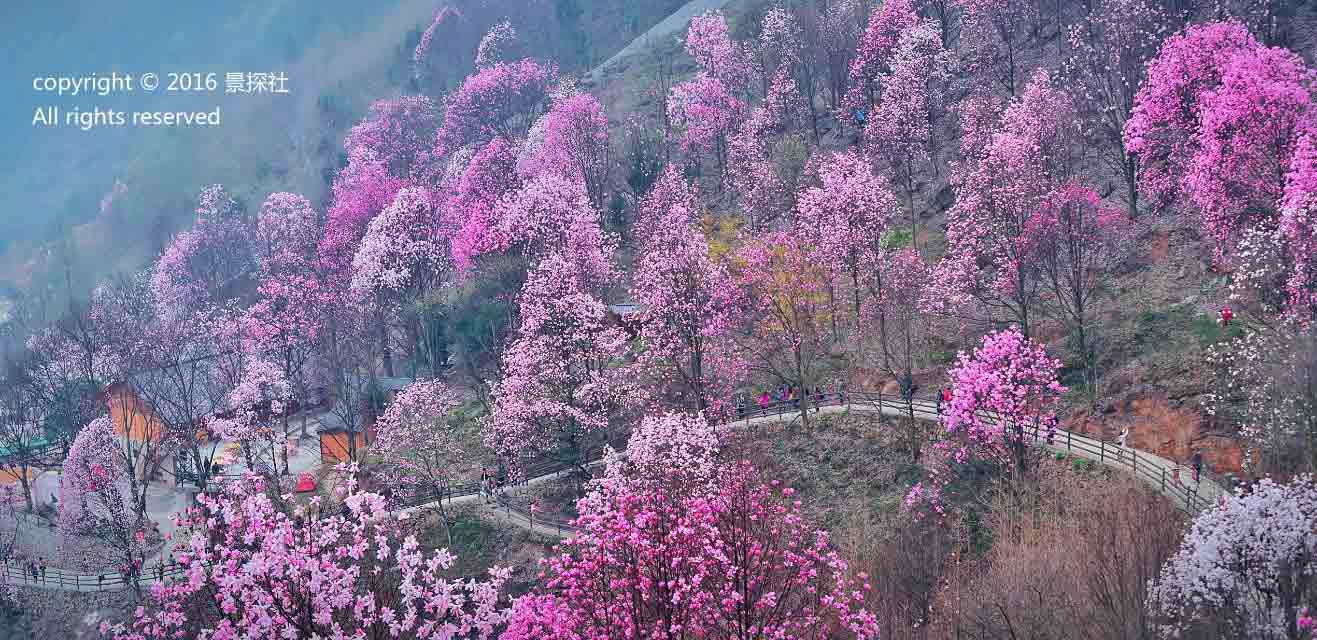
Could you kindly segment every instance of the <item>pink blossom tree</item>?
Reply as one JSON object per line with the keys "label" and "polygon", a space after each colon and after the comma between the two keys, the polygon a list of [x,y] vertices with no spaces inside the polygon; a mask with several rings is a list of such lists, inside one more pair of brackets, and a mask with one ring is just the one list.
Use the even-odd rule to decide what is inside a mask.
{"label": "pink blossom tree", "polygon": [[608,436],[616,414],[633,402],[634,390],[623,364],[629,342],[624,331],[609,319],[608,307],[597,294],[598,287],[576,261],[556,252],[541,258],[530,273],[518,300],[520,320],[514,339],[502,355],[502,379],[492,385],[493,409],[481,424],[485,441],[517,473],[532,455],[548,455],[570,463],[584,476],[584,463]]}
{"label": "pink blossom tree", "polygon": [[375,424],[377,439],[372,449],[386,467],[386,476],[392,485],[436,493],[439,498],[439,513],[451,545],[451,532],[442,499],[454,479],[454,465],[469,453],[448,424],[449,413],[461,403],[461,396],[442,381],[422,379],[412,383],[396,395]]}
{"label": "pink blossom tree", "polygon": [[200,506],[179,517],[192,532],[177,554],[185,572],[181,578],[153,585],[147,606],[139,607],[127,623],[102,625],[102,632],[119,640],[141,640],[183,637],[276,637],[289,639],[317,637],[402,638],[492,637],[508,617],[499,593],[510,572],[492,568],[487,578],[454,579],[446,575],[456,558],[443,548],[427,556],[402,522],[391,518],[381,495],[358,491],[350,482],[343,509],[314,497],[309,505],[286,510],[268,494],[263,479],[250,476],[227,483],[219,496],[201,495]]}
{"label": "pink blossom tree", "polygon": [[370,106],[368,115],[350,130],[343,143],[344,149],[351,156],[356,149],[367,149],[384,163],[390,175],[411,182],[418,181],[430,173],[432,142],[438,126],[438,113],[433,101],[425,96],[404,96],[396,98],[377,101]]}
{"label": "pink blossom tree", "polygon": [[151,284],[157,314],[179,316],[206,311],[240,298],[250,290],[255,270],[255,258],[251,240],[251,219],[243,215],[237,203],[218,185],[212,185],[201,193],[198,200],[197,215],[193,227],[175,236],[158,259],[152,271]]}
{"label": "pink blossom tree", "polygon": [[393,203],[371,221],[353,260],[352,289],[358,295],[404,294],[408,292],[423,291],[441,279],[447,255],[438,231],[438,217],[425,190],[409,188],[399,192]]}
{"label": "pink blossom tree", "polygon": [[[927,293],[932,270],[915,248],[906,248],[883,252],[873,266],[882,285],[862,308],[859,322],[864,331],[861,338],[869,341],[876,337],[882,370],[893,379],[910,385],[917,370],[924,365],[934,331],[933,318],[921,309],[921,300]],[[906,413],[905,430],[907,445],[912,461],[919,462],[928,433],[927,421],[916,419],[913,389],[904,396]]]}
{"label": "pink blossom tree", "polygon": [[573,261],[580,275],[593,285],[609,280],[613,274],[611,263],[615,240],[601,229],[601,214],[592,206],[581,181],[568,179],[554,173],[546,173],[535,177],[517,191],[508,194],[497,203],[494,214],[497,224],[490,230],[491,246],[494,250],[518,254],[532,265],[543,257],[556,253]]}
{"label": "pink blossom tree", "polygon": [[1285,185],[1284,176],[1290,167],[1299,136],[1314,129],[1313,89],[1316,76],[1295,53],[1282,49],[1258,47],[1233,54],[1222,66],[1220,85],[1203,93],[1196,150],[1182,184],[1190,199],[1199,210],[1204,226],[1217,242],[1218,255],[1229,256],[1241,231],[1253,226],[1274,227]]}
{"label": "pink blossom tree", "polygon": [[542,136],[533,155],[533,164],[539,169],[560,172],[570,179],[583,181],[592,205],[598,210],[603,210],[611,167],[608,120],[599,101],[587,93],[579,93],[556,100],[553,106],[536,127],[542,127]]}
{"label": "pink blossom tree", "polygon": [[1039,245],[1030,220],[1053,192],[1069,181],[1074,172],[1075,152],[1072,108],[1068,96],[1056,89],[1046,74],[1041,72],[1023,93],[1013,101],[1004,116],[1000,131],[991,136],[985,148],[958,179],[958,200],[948,215],[947,252],[938,267],[937,280],[955,296],[970,295],[989,307],[1009,313],[1025,335],[1031,334],[1041,293],[1041,271],[1033,255]]}
{"label": "pink blossom tree", "polygon": [[1159,6],[1146,0],[1104,0],[1084,5],[1087,15],[1070,26],[1067,36],[1070,52],[1064,63],[1064,75],[1084,123],[1085,133],[1103,146],[1102,158],[1114,173],[1124,179],[1129,216],[1132,220],[1138,214],[1138,165],[1135,157],[1127,150],[1123,134],[1134,109],[1136,96],[1145,76],[1145,70],[1170,27],[1171,19]]}
{"label": "pink blossom tree", "polygon": [[939,445],[946,467],[934,469],[930,477],[915,485],[905,499],[907,505],[929,508],[939,515],[946,513],[941,496],[955,473],[950,465],[978,461],[1023,473],[1027,470],[1027,429],[1044,430],[1056,420],[1056,401],[1066,389],[1056,379],[1061,362],[1050,357],[1042,346],[1030,340],[1016,327],[985,335],[973,355],[960,352],[957,365],[948,371],[952,386],[952,400],[943,407],[943,425],[950,438]]}
{"label": "pink blossom tree", "polygon": [[679,144],[685,153],[698,155],[713,155],[720,172],[727,166],[728,138],[735,130],[745,116],[746,106],[726,84],[711,75],[702,73],[694,79],[674,86],[667,98],[667,114],[672,125],[679,130]]}
{"label": "pink blossom tree", "polygon": [[482,38],[478,45],[475,60],[476,67],[482,69],[490,67],[501,62],[509,62],[519,58],[518,53],[520,48],[516,31],[509,21],[505,20],[493,26]]}
{"label": "pink blossom tree", "polygon": [[855,151],[836,153],[820,162],[818,185],[804,188],[798,197],[796,226],[810,245],[819,263],[831,271],[830,277],[850,291],[851,322],[859,323],[862,304],[867,297],[881,293],[882,282],[875,267],[882,253],[881,241],[899,210],[899,206],[883,178],[875,173],[868,159]]}
{"label": "pink blossom tree", "polygon": [[1293,271],[1287,283],[1287,289],[1290,307],[1297,315],[1317,319],[1317,132],[1311,132],[1304,135],[1297,145],[1288,175],[1282,204],[1279,232],[1292,256]]}
{"label": "pink blossom tree", "polygon": [[1208,412],[1237,426],[1248,446],[1245,464],[1259,473],[1289,474],[1317,472],[1317,390],[1317,339],[1312,334],[1311,325],[1296,317],[1287,317],[1271,323],[1256,322],[1239,337],[1213,345],[1208,352],[1207,360],[1215,369],[1217,380],[1207,399]]}
{"label": "pink blossom tree", "polygon": [[744,92],[753,72],[750,54],[747,48],[731,39],[725,18],[721,11],[711,11],[692,17],[685,40],[686,50],[705,74],[721,83],[734,95]]}
{"label": "pink blossom tree", "polygon": [[915,26],[919,19],[912,0],[885,0],[877,11],[871,15],[850,66],[849,77],[850,85],[842,105],[849,110],[867,110],[878,102],[881,91],[881,75],[889,70],[888,64],[895,54],[902,32]]}
{"label": "pink blossom tree", "polygon": [[287,435],[286,424],[278,424],[290,409],[294,396],[293,388],[279,365],[258,355],[245,353],[232,357],[235,365],[233,371],[222,374],[227,379],[229,388],[215,416],[206,421],[213,434],[227,441],[237,442],[240,446],[248,469],[253,470],[267,463],[272,475],[279,475],[281,460],[287,466]]}
{"label": "pink blossom tree", "polygon": [[452,175],[445,181],[449,194],[445,204],[445,228],[450,230],[450,249],[454,265],[464,273],[471,269],[475,258],[485,253],[498,250],[499,240],[495,232],[498,221],[495,207],[505,194],[516,191],[520,185],[515,147],[502,137],[494,139],[470,156],[464,164],[453,167]]}
{"label": "pink blossom tree", "polygon": [[868,576],[849,577],[846,563],[831,546],[826,533],[815,529],[801,517],[791,489],[763,481],[748,462],[722,465],[715,486],[706,489],[678,472],[655,484],[603,484],[582,501],[578,535],[564,544],[563,552],[544,561],[543,591],[516,601],[506,638],[591,639],[674,637],[680,635],[745,639],[760,637],[804,637],[820,633],[833,638],[877,638],[875,617],[862,607]]}
{"label": "pink blossom tree", "polygon": [[144,562],[144,512],[131,507],[121,487],[125,470],[119,460],[119,445],[110,418],[101,415],[87,425],[75,439],[64,462],[61,476],[58,519],[61,551],[66,553],[76,536],[91,536],[103,541],[113,556],[109,559],[132,584],[136,593],[138,587],[135,579]]}
{"label": "pink blossom tree", "polygon": [[960,353],[956,367],[947,372],[952,381],[953,396],[949,406],[944,408],[947,433],[960,435],[1003,463],[1013,460],[1017,470],[1025,471],[1027,442],[1024,435],[1026,427],[1041,428],[1055,416],[1057,398],[1066,390],[1057,380],[1057,372],[1062,366],[1061,362],[1049,356],[1042,346],[1030,340],[1019,329],[1013,328],[987,335],[972,356]]}
{"label": "pink blossom tree", "polygon": [[348,165],[338,172],[332,186],[332,202],[327,213],[323,234],[318,250],[322,270],[331,273],[347,273],[357,246],[371,219],[391,203],[400,189],[404,186],[406,180],[390,175],[386,161],[369,148],[358,146],[348,150]]}
{"label": "pink blossom tree", "polygon": [[399,192],[393,203],[371,221],[354,257],[351,290],[355,298],[372,298],[381,314],[383,341],[389,355],[393,353],[392,343],[400,325],[406,340],[404,348],[412,351],[414,363],[427,362],[433,374],[442,369],[447,359],[443,344],[437,351],[426,347],[435,346],[421,339],[429,333],[428,328],[440,321],[438,307],[427,301],[434,292],[451,284],[450,250],[441,233],[441,215],[432,204],[429,191],[419,188],[406,188]]}
{"label": "pink blossom tree", "polygon": [[[324,328],[320,313],[333,299],[317,269],[316,253],[320,229],[317,213],[304,197],[286,193],[276,193],[267,198],[257,217],[256,234],[259,281],[257,300],[245,310],[243,322],[247,350],[261,354],[279,366],[299,403],[308,400],[310,393],[309,366]],[[288,433],[287,416],[285,412],[283,430]],[[304,414],[301,428],[305,437],[306,422]]]}
{"label": "pink blossom tree", "polygon": [[631,297],[641,308],[639,320],[641,345],[638,366],[654,378],[677,389],[684,397],[685,407],[702,412],[726,399],[730,394],[736,369],[734,358],[722,345],[732,327],[734,307],[720,296],[720,290],[728,276],[724,267],[710,256],[710,249],[699,223],[699,209],[693,189],[679,173],[669,167],[642,204],[637,224],[640,250],[632,276]]}
{"label": "pink blossom tree", "polygon": [[1313,599],[1312,580],[1317,549],[1317,534],[1312,523],[1317,522],[1317,487],[1311,475],[1300,475],[1285,485],[1266,478],[1226,499],[1222,505],[1206,510],[1197,517],[1176,554],[1165,564],[1150,590],[1148,604],[1150,611],[1161,623],[1164,637],[1197,632],[1236,637],[1299,640],[1308,636],[1299,624],[1304,612],[1317,604]]}
{"label": "pink blossom tree", "polygon": [[449,95],[445,102],[445,114],[436,136],[435,157],[446,158],[463,147],[478,147],[497,137],[513,141],[522,138],[548,106],[552,88],[559,82],[556,67],[542,65],[528,58],[515,62],[498,62],[468,77],[462,86]]}
{"label": "pink blossom tree", "polygon": [[1039,262],[1044,281],[1062,319],[1069,328],[1084,369],[1090,400],[1097,398],[1097,358],[1095,337],[1100,295],[1108,286],[1111,278],[1128,245],[1130,226],[1119,212],[1102,204],[1097,194],[1087,187],[1071,184],[1054,193],[1029,221],[1027,235],[1037,238],[1038,248],[1033,252]]}
{"label": "pink blossom tree", "polygon": [[874,117],[867,121],[864,134],[867,152],[877,158],[892,186],[903,195],[913,235],[917,244],[919,215],[914,200],[937,175],[937,127],[944,114],[946,96],[950,93],[952,60],[949,53],[943,48],[936,24],[930,21],[906,29],[898,39],[896,50],[890,60],[890,71],[881,75],[883,84],[886,88]]}
{"label": "pink blossom tree", "polygon": [[790,133],[803,116],[804,107],[788,68],[782,67],[776,74],[762,103],[754,108],[737,129],[727,145],[726,183],[736,192],[750,228],[761,228],[790,209],[796,168],[788,161],[783,146],[791,144],[793,137]]}
{"label": "pink blossom tree", "polygon": [[813,389],[822,381],[824,369],[840,336],[833,321],[841,312],[835,299],[828,292],[832,274],[825,265],[819,263],[806,240],[798,234],[780,231],[754,238],[738,249],[732,274],[744,300],[745,310],[736,339],[750,372],[794,386],[800,399],[803,427],[809,428],[808,406],[813,398],[800,390]]}
{"label": "pink blossom tree", "polygon": [[990,94],[1000,90],[1012,98],[1022,91],[1025,79],[1032,75],[1033,61],[1029,59],[1030,38],[1038,26],[1039,4],[1025,0],[959,0],[960,11],[960,42],[973,91]]}
{"label": "pink blossom tree", "polygon": [[1124,129],[1125,146],[1138,163],[1140,193],[1153,197],[1158,206],[1166,206],[1182,193],[1182,180],[1188,174],[1197,150],[1203,99],[1206,93],[1220,85],[1224,63],[1240,51],[1257,49],[1259,45],[1242,25],[1230,21],[1191,26],[1164,41],[1158,54],[1147,66],[1145,82],[1138,88],[1132,113]]}

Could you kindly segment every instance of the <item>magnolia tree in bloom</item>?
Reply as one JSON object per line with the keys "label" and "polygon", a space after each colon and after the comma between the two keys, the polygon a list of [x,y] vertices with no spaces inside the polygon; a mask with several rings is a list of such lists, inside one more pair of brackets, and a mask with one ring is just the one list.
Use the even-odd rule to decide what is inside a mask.
{"label": "magnolia tree in bloom", "polygon": [[1263,472],[1274,471],[1284,473],[1317,471],[1317,341],[1310,326],[1292,317],[1270,326],[1251,327],[1242,336],[1213,346],[1208,353],[1208,361],[1215,366],[1218,380],[1215,388],[1209,396],[1208,410],[1235,423],[1250,446],[1247,463]]}
{"label": "magnolia tree in bloom", "polygon": [[711,257],[708,243],[699,224],[695,191],[677,171],[668,169],[642,203],[637,223],[640,251],[632,278],[632,299],[640,305],[640,336],[642,345],[637,364],[650,375],[677,388],[685,397],[685,406],[702,412],[726,399],[738,375],[737,359],[727,351],[725,343],[734,320],[734,301],[725,299],[727,275],[725,267]]}
{"label": "magnolia tree in bloom", "polygon": [[[829,296],[831,273],[826,265],[820,263],[805,238],[782,231],[759,236],[741,247],[735,256],[734,284],[739,287],[745,310],[735,338],[750,371],[767,379],[780,380],[796,388],[802,409],[807,409],[813,398],[811,394],[799,393],[804,389],[814,390],[823,380],[825,367],[840,336],[836,320],[843,311],[844,303]],[[801,415],[804,428],[809,429],[809,413],[805,410]]]}
{"label": "magnolia tree in bloom", "polygon": [[1035,64],[1030,58],[1029,39],[1038,27],[1039,4],[1025,0],[955,0],[961,9],[960,26],[960,41],[972,89],[977,94],[991,94],[1003,89],[1009,97],[1017,96]]}
{"label": "magnolia tree in bloom", "polygon": [[730,92],[737,93],[743,92],[753,72],[750,53],[746,48],[731,39],[724,15],[719,11],[710,11],[691,19],[685,42],[686,51],[706,74],[723,84]]}
{"label": "magnolia tree in bloom", "polygon": [[795,169],[787,146],[799,139],[791,134],[803,114],[803,106],[788,68],[783,66],[775,75],[763,101],[744,118],[728,143],[726,182],[739,196],[739,201],[751,228],[760,228],[791,209],[791,183],[795,181]]}
{"label": "magnolia tree in bloom", "polygon": [[549,454],[574,464],[583,475],[583,464],[608,435],[614,414],[629,403],[634,391],[621,364],[627,352],[627,335],[609,319],[607,306],[598,296],[589,276],[572,260],[556,252],[543,258],[532,270],[518,300],[521,321],[514,340],[502,355],[502,379],[493,385],[494,409],[482,424],[485,440],[516,472],[534,454]]}
{"label": "magnolia tree in bloom", "polygon": [[876,114],[867,121],[864,135],[867,151],[876,158],[893,186],[903,195],[913,234],[918,234],[918,214],[915,208],[915,198],[921,195],[922,187],[937,176],[937,128],[946,110],[947,96],[950,92],[952,59],[948,51],[943,48],[941,36],[936,23],[929,21],[906,29],[901,35],[888,72],[882,75],[885,90]]}
{"label": "magnolia tree in bloom", "polygon": [[251,289],[251,281],[256,269],[250,219],[241,213],[237,204],[220,185],[212,185],[201,193],[198,200],[197,216],[192,228],[177,235],[165,249],[154,266],[150,283],[157,315],[183,318],[194,313],[204,313],[241,296]]}
{"label": "magnolia tree in bloom", "polygon": [[[1074,170],[1075,141],[1071,127],[1072,107],[1068,96],[1058,90],[1045,72],[1039,74],[1005,112],[1000,130],[995,133],[967,132],[966,138],[987,140],[983,149],[974,156],[958,178],[958,200],[948,215],[947,252],[938,266],[937,281],[941,297],[959,304],[971,296],[988,307],[1011,315],[1027,337],[1036,321],[1042,281],[1040,266],[1034,255],[1040,245],[1031,220],[1054,193],[1068,182]],[[988,126],[988,120],[970,119],[977,126]]]}
{"label": "magnolia tree in bloom", "polygon": [[558,82],[557,68],[537,63],[529,58],[514,62],[498,62],[473,74],[445,100],[445,114],[437,134],[434,153],[437,158],[446,158],[465,146],[480,147],[498,136],[512,141],[522,138],[549,104],[552,89]]}
{"label": "magnolia tree in bloom", "polygon": [[868,576],[850,577],[845,561],[832,549],[827,535],[800,517],[791,489],[763,481],[749,462],[717,463],[717,441],[706,421],[696,416],[672,414],[646,418],[624,453],[610,455],[606,474],[580,503],[579,533],[560,547],[558,553],[543,562],[542,590],[516,601],[506,639],[583,639],[702,637],[745,639],[767,637],[877,638],[875,617],[863,608]]}
{"label": "magnolia tree in bloom", "polygon": [[332,185],[333,199],[327,214],[319,250],[322,266],[326,271],[342,274],[349,272],[357,247],[371,220],[394,201],[399,189],[426,179],[435,171],[435,153],[431,146],[437,127],[437,111],[433,103],[423,95],[379,101],[372,105],[370,114],[353,128],[343,142],[349,164],[338,172]]}
{"label": "magnolia tree in bloom", "polygon": [[874,172],[868,159],[852,151],[833,154],[821,163],[817,185],[804,188],[798,196],[796,221],[798,229],[811,246],[816,262],[830,271],[829,275],[849,296],[845,303],[851,309],[853,322],[859,322],[863,300],[881,292],[881,278],[876,278],[878,271],[874,268],[883,252],[881,241],[900,208],[883,178]]}
{"label": "magnolia tree in bloom", "polygon": [[348,270],[357,245],[370,220],[392,202],[398,191],[405,185],[405,181],[390,174],[385,160],[367,147],[355,147],[348,150],[348,165],[338,172],[332,186],[332,203],[328,210],[318,253],[321,268],[327,272],[342,273]]}
{"label": "magnolia tree in bloom", "polygon": [[745,116],[746,105],[726,84],[707,73],[701,73],[696,78],[673,87],[667,99],[667,114],[672,125],[680,130],[679,143],[684,152],[697,156],[713,154],[720,171],[728,164],[728,138],[735,130]]}
{"label": "magnolia tree in bloom", "polygon": [[1198,516],[1176,555],[1167,562],[1150,590],[1148,604],[1151,613],[1161,620],[1164,637],[1180,637],[1186,633],[1202,633],[1220,637],[1299,640],[1308,637],[1313,620],[1305,614],[1317,605],[1314,587],[1317,569],[1317,485],[1311,475],[1302,475],[1283,485],[1267,477]]}
{"label": "magnolia tree in bloom", "polygon": [[537,126],[542,134],[532,158],[533,172],[548,171],[560,173],[566,178],[583,182],[591,203],[596,210],[603,210],[611,165],[608,120],[598,100],[589,94],[579,93],[559,98]]}
{"label": "magnolia tree in bloom", "polygon": [[1125,146],[1124,131],[1134,109],[1136,95],[1143,81],[1147,64],[1156,54],[1169,26],[1169,16],[1155,3],[1145,0],[1102,0],[1083,5],[1088,13],[1069,27],[1067,36],[1070,52],[1063,65],[1067,89],[1074,97],[1087,135],[1102,146],[1102,160],[1123,180],[1130,219],[1138,215],[1138,162]]}
{"label": "magnolia tree in bloom", "polygon": [[248,351],[261,354],[279,367],[295,398],[303,400],[309,397],[309,364],[324,328],[321,312],[334,298],[318,275],[316,253],[320,229],[316,212],[304,197],[286,193],[276,193],[267,198],[257,217],[256,234],[259,285],[257,300],[244,311],[243,334],[248,342],[244,347]]}
{"label": "magnolia tree in bloom", "polygon": [[1289,305],[1294,314],[1302,318],[1317,319],[1317,130],[1303,136],[1297,147],[1287,179],[1279,228],[1279,233],[1290,253],[1293,270],[1286,284]]}
{"label": "magnolia tree in bloom", "polygon": [[1317,111],[1313,107],[1314,74],[1297,54],[1284,49],[1258,47],[1238,52],[1222,64],[1220,85],[1205,92],[1202,98],[1196,151],[1181,185],[1199,211],[1204,226],[1217,241],[1218,254],[1228,255],[1240,232],[1254,226],[1274,227],[1285,184],[1285,175],[1291,164],[1300,134],[1313,130]]}
{"label": "magnolia tree in bloom", "polygon": [[390,175],[412,182],[422,179],[430,170],[431,145],[438,125],[437,110],[432,100],[425,96],[403,96],[398,98],[377,101],[371,105],[369,114],[349,131],[343,144],[350,157],[355,149],[367,149],[383,161]]}
{"label": "magnolia tree in bloom", "polygon": [[1140,161],[1140,188],[1166,203],[1178,198],[1197,207],[1205,230],[1216,240],[1218,259],[1231,259],[1243,234],[1253,227],[1275,228],[1286,177],[1301,137],[1313,127],[1313,73],[1293,51],[1262,46],[1240,22],[1223,22],[1189,27],[1182,34],[1169,38],[1148,69],[1148,79],[1138,93],[1133,115],[1125,127],[1126,146]]}
{"label": "magnolia tree in bloom", "polygon": [[499,239],[494,231],[498,223],[497,204],[504,195],[516,191],[520,184],[517,173],[517,158],[515,145],[501,137],[492,140],[468,157],[456,153],[450,160],[451,175],[444,178],[449,194],[444,206],[444,227],[451,234],[449,240],[452,262],[463,273],[470,271],[476,258],[483,254],[499,250]]}
{"label": "magnolia tree in bloom", "polygon": [[[386,469],[386,477],[391,484],[403,486],[418,492],[433,492],[442,496],[455,477],[454,464],[464,457],[465,452],[461,441],[452,431],[448,423],[448,414],[461,403],[460,394],[439,380],[418,380],[399,392],[375,423],[376,439],[372,446],[372,453],[379,456]],[[439,506],[447,535],[452,542],[441,499]]]}
{"label": "magnolia tree in bloom", "polygon": [[1090,399],[1096,398],[1097,370],[1096,337],[1100,295],[1105,289],[1128,244],[1131,229],[1128,221],[1120,212],[1102,204],[1097,194],[1087,187],[1071,183],[1054,193],[1028,221],[1026,235],[1035,239],[1036,247],[1033,253],[1040,266],[1044,283],[1061,318],[1069,329],[1084,368]]}
{"label": "magnolia tree in bloom", "polygon": [[359,491],[349,482],[345,510],[312,497],[310,505],[286,510],[268,495],[263,479],[250,476],[226,483],[222,494],[199,496],[200,505],[179,517],[192,533],[175,553],[185,572],[177,579],[153,585],[147,603],[126,623],[102,626],[102,631],[117,640],[142,640],[184,637],[283,638],[443,639],[456,637],[489,638],[508,619],[499,592],[510,572],[492,568],[488,577],[457,579],[446,575],[456,558],[444,548],[427,556],[401,523],[387,513],[383,496]]}
{"label": "magnolia tree in bloom", "polygon": [[[943,407],[943,425],[950,439],[939,445],[947,463],[962,464],[972,461],[981,461],[1021,472],[1026,471],[1028,440],[1025,430],[1035,430],[1044,434],[1057,423],[1056,402],[1065,389],[1057,380],[1057,373],[1063,363],[1050,357],[1042,346],[1030,340],[1015,326],[986,336],[973,354],[959,353],[957,366],[948,371],[952,386],[952,400]],[[907,505],[928,507],[937,514],[943,514],[942,493],[954,472],[950,467],[934,470],[930,479],[915,485],[906,499]]]}
{"label": "magnolia tree in bloom", "polygon": [[475,61],[476,67],[482,69],[490,67],[500,62],[506,62],[516,59],[519,46],[518,37],[516,31],[509,21],[504,21],[492,27],[482,38],[478,45]]}
{"label": "magnolia tree in bloom", "polygon": [[236,370],[231,373],[232,382],[217,415],[208,421],[208,425],[214,434],[226,440],[239,442],[248,469],[256,469],[258,464],[268,463],[271,470],[277,473],[281,459],[286,466],[286,431],[275,426],[282,418],[294,397],[293,389],[285,375],[284,369],[274,362],[253,354],[241,354],[237,359]]}
{"label": "magnolia tree in bloom", "polygon": [[60,483],[58,523],[61,552],[68,552],[76,536],[93,537],[105,543],[109,550],[111,563],[125,578],[137,575],[143,565],[145,549],[144,517],[142,512],[132,509],[122,487],[125,471],[119,458],[119,444],[110,419],[101,415],[85,426],[74,441],[64,462]]}
{"label": "magnolia tree in bloom", "polygon": [[[918,17],[912,0],[886,0],[870,17],[850,65],[849,74],[850,86],[843,100],[843,107],[852,110],[866,110],[877,103],[883,83],[881,75],[889,71],[889,64],[896,51],[902,33],[916,25]],[[848,118],[850,114],[842,116]]]}
{"label": "magnolia tree in bloom", "polygon": [[438,233],[438,218],[425,189],[407,188],[399,192],[391,205],[371,220],[353,260],[352,291],[359,295],[400,295],[410,292],[423,291],[441,277],[441,273],[447,261],[448,253]]}
{"label": "magnolia tree in bloom", "polygon": [[[880,355],[881,368],[893,379],[912,381],[916,368],[926,363],[934,328],[932,316],[921,310],[921,301],[927,292],[932,270],[915,248],[906,248],[883,253],[877,264],[876,272],[883,285],[861,309],[860,326],[864,329],[860,335],[867,341],[860,347],[866,352],[877,351]],[[905,425],[908,450],[913,462],[920,459],[929,426],[928,421],[916,419],[913,392],[905,397],[907,419]],[[871,344],[876,340],[876,350]]]}

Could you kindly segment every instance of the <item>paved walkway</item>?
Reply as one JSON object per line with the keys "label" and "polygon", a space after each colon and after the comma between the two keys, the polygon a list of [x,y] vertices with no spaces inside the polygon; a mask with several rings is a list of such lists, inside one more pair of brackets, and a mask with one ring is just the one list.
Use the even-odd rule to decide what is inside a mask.
{"label": "paved walkway", "polygon": [[[1219,483],[1206,477],[1196,483],[1189,479],[1189,472],[1174,462],[1151,453],[1117,445],[1058,428],[1050,444],[1033,427],[1025,429],[1025,435],[1034,446],[1084,459],[1131,474],[1173,500],[1180,509],[1193,513],[1215,504],[1226,491]],[[913,415],[915,419],[930,421],[939,420],[935,401],[916,399],[908,403],[898,397],[869,393],[852,393],[841,403],[834,396],[815,409],[814,415],[854,413],[877,414],[898,417]],[[124,589],[130,586],[117,574],[87,575],[48,570],[44,579],[33,580],[24,566],[5,565],[5,576],[13,584],[76,591],[90,591]],[[496,504],[479,504],[478,511],[489,518],[522,528],[546,537],[565,538],[575,533],[571,525],[532,517],[527,511],[504,500]],[[800,411],[784,402],[764,410],[757,410],[736,421],[726,424],[730,428],[752,428],[765,425],[791,423],[801,419]],[[507,493],[569,477],[570,468],[535,475],[522,485],[506,488]],[[477,503],[483,501],[482,496],[468,487],[460,487],[442,501],[447,506]],[[399,509],[400,514],[414,514],[439,505],[438,499]],[[150,566],[139,581],[145,586],[156,581],[160,574],[157,566]],[[179,574],[180,567],[165,567],[164,577],[171,578]]]}

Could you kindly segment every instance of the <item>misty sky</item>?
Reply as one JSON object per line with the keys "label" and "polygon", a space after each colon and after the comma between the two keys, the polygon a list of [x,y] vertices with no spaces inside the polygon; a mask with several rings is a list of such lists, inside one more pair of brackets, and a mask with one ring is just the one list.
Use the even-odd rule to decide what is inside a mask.
{"label": "misty sky", "polygon": [[[335,59],[356,41],[395,58],[408,30],[424,24],[438,0],[229,0],[203,3],[172,0],[124,0],[115,3],[67,0],[7,0],[0,24],[0,80],[5,88],[0,94],[0,258],[41,238],[55,237],[97,216],[100,200],[120,178],[129,183],[134,209],[120,212],[130,224],[142,224],[162,208],[176,221],[187,218],[188,198],[209,182],[249,182],[239,172],[262,169],[321,141],[292,140],[293,132],[318,129],[313,108],[326,95],[359,95],[363,101],[386,88],[365,86],[350,74],[377,75],[380,63],[363,54]],[[61,97],[32,90],[33,77],[115,72],[132,73],[217,72],[220,86],[214,94],[145,93],[139,87],[131,95]],[[219,128],[179,127],[160,129],[113,127],[82,131],[72,127],[34,128],[31,124],[35,108],[56,105],[64,111],[97,107],[128,111],[222,110],[223,123]],[[223,95],[223,73],[231,71],[288,71],[292,96]],[[258,186],[307,190],[320,180],[317,167],[294,166]],[[13,259],[0,260],[0,281],[12,276]],[[283,140],[271,137],[271,130],[286,136]],[[354,102],[345,110],[361,110]]]}

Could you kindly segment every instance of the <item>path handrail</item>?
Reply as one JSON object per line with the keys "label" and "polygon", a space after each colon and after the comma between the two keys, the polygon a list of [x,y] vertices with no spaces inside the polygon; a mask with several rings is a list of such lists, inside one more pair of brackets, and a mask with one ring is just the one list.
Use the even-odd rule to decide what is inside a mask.
{"label": "path handrail", "polygon": [[[1157,455],[1057,428],[1050,444],[1038,425],[1025,425],[1024,434],[1033,446],[1094,461],[1104,466],[1126,469],[1137,478],[1157,488],[1175,502],[1177,507],[1192,515],[1213,505],[1226,490],[1204,472],[1204,480],[1190,486],[1173,477],[1173,462]],[[86,591],[123,589],[135,581],[140,585],[148,585],[157,581],[161,575],[167,579],[186,573],[187,566],[175,562],[151,565],[144,567],[135,578],[113,571],[96,574],[81,574],[48,567],[45,580],[34,580],[26,564],[9,560],[5,562],[5,578],[12,584],[28,584]],[[936,422],[941,420],[936,400],[870,391],[829,391],[821,404],[813,394],[807,402],[811,410],[831,407],[866,413],[912,415],[916,419]],[[480,482],[474,481],[449,485],[441,491],[425,490],[399,498],[393,511],[427,507],[444,500],[476,495],[483,491]],[[765,407],[747,405],[744,412],[733,412],[725,418],[725,425],[743,424],[800,413],[799,400],[778,400]],[[571,523],[536,517],[527,510],[512,504],[506,496],[495,494],[496,506],[509,517],[557,529],[560,535],[577,531]],[[527,465],[525,475],[526,483],[540,480],[576,468],[576,463],[542,459]],[[980,411],[980,415],[991,420],[1001,420],[992,412]],[[583,461],[587,465],[598,463],[600,456]]]}

